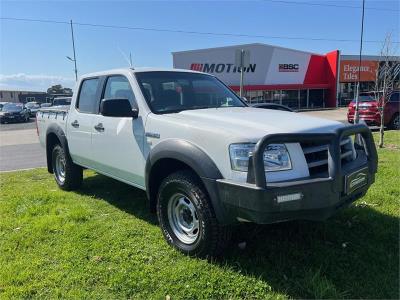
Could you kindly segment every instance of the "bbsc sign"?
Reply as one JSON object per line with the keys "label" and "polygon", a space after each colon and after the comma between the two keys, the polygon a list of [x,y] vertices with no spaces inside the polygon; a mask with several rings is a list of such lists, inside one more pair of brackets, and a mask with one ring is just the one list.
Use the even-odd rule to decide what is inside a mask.
{"label": "bbsc sign", "polygon": [[280,71],[278,72],[299,72],[299,64],[279,64],[278,70]]}

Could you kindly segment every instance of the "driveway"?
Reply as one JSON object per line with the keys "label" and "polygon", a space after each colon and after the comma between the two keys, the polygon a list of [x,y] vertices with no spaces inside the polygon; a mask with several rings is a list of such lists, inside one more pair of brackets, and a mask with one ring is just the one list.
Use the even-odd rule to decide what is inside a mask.
{"label": "driveway", "polygon": [[34,121],[29,122],[31,123],[0,124],[0,172],[5,171],[9,171],[32,168],[42,167],[46,166],[45,153],[39,143]]}
{"label": "driveway", "polygon": [[347,108],[338,108],[338,109],[314,111],[309,111],[299,112],[302,114],[308,115],[321,118],[332,120],[339,121],[343,123],[347,123]]}

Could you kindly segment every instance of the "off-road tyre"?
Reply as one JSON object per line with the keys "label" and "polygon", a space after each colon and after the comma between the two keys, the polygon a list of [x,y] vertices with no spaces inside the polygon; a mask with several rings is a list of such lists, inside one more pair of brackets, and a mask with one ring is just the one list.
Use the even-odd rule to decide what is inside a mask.
{"label": "off-road tyre", "polygon": [[[216,257],[220,255],[229,242],[231,235],[231,231],[229,227],[220,225],[216,217],[208,195],[199,177],[191,171],[187,170],[183,170],[171,174],[163,180],[158,191],[157,202],[157,215],[162,232],[167,242],[180,251],[188,255],[205,258]],[[183,242],[177,235],[172,228],[169,211],[169,202],[173,201],[175,194],[184,195],[193,204],[198,220],[198,234],[196,240],[190,243]]]}
{"label": "off-road tyre", "polygon": [[53,172],[56,182],[61,189],[68,191],[77,189],[81,186],[83,179],[83,171],[81,167],[73,163],[70,157],[65,152],[65,151],[61,145],[58,144],[53,147],[52,153],[52,166]]}

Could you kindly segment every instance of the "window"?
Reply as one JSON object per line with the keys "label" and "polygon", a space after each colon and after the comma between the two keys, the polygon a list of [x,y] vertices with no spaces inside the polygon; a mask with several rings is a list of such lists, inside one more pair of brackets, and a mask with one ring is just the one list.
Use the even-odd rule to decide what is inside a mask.
{"label": "window", "polygon": [[275,103],[280,104],[281,102],[281,91],[279,90],[276,90],[272,91],[272,103]]}
{"label": "window", "polygon": [[307,90],[300,90],[300,108],[308,108],[307,97]]}
{"label": "window", "polygon": [[92,79],[87,79],[82,82],[80,90],[77,104],[77,108],[80,112],[89,113],[94,113],[94,109],[96,100],[96,96],[98,87],[99,80],[98,78],[94,78]]}
{"label": "window", "polygon": [[282,90],[281,93],[282,104],[291,108],[293,108],[297,109],[299,106],[299,91],[297,90]]}
{"label": "window", "polygon": [[128,99],[133,107],[135,103],[135,97],[132,90],[129,82],[126,77],[125,77],[121,75],[116,75],[118,76],[112,76],[107,79],[106,87],[105,89],[103,98],[106,99]]}
{"label": "window", "polygon": [[309,92],[309,107],[312,108],[317,108],[324,107],[325,99],[325,94],[324,90],[320,89],[310,89]]}
{"label": "window", "polygon": [[136,74],[141,90],[149,106],[154,113],[170,113],[188,110],[227,107],[242,107],[246,105],[229,89],[216,78],[209,75],[184,72],[175,72],[162,71],[158,72],[140,72]]}

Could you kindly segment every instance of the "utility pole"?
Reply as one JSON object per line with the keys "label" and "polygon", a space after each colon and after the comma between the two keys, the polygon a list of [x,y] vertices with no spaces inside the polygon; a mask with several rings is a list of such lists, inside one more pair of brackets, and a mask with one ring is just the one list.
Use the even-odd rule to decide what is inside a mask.
{"label": "utility pole", "polygon": [[244,76],[244,51],[245,50],[241,49],[240,54],[240,90],[239,95],[240,93],[240,98],[244,97],[243,96],[243,92]]}
{"label": "utility pole", "polygon": [[359,61],[358,80],[357,84],[356,95],[355,115],[354,116],[354,124],[358,124],[359,122],[359,96],[360,90],[361,70],[362,53],[363,41],[363,36],[364,20],[365,0],[362,0],[362,11],[361,30],[360,44]]}
{"label": "utility pole", "polygon": [[73,59],[72,59],[68,57],[67,58],[74,62],[74,69],[76,81],[78,80],[77,69],[76,56],[75,47],[74,34],[73,29],[73,25],[72,20],[70,20],[70,24],[72,40],[73,54]]}

